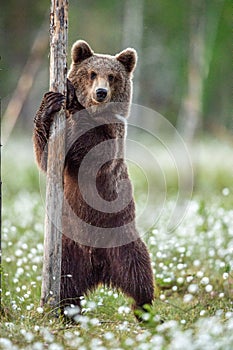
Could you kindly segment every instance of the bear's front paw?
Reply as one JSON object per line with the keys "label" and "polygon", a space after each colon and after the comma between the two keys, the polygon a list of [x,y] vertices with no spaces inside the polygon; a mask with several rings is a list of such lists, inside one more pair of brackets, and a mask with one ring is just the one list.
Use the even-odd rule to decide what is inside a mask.
{"label": "bear's front paw", "polygon": [[66,107],[69,112],[69,113],[73,114],[81,110],[85,108],[79,103],[79,102],[77,98],[74,85],[73,85],[69,79],[67,79],[67,92]]}
{"label": "bear's front paw", "polygon": [[65,97],[63,94],[55,92],[48,92],[44,95],[43,102],[44,102],[45,112],[46,116],[51,116],[55,113],[61,110],[62,107],[65,101]]}

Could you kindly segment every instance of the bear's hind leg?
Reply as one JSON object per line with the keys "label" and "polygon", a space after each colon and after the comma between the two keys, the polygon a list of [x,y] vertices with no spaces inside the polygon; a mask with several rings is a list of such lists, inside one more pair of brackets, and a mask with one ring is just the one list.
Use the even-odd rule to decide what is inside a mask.
{"label": "bear's hind leg", "polygon": [[62,258],[61,274],[61,278],[60,299],[61,299],[60,306],[62,314],[64,314],[65,308],[71,305],[78,306],[77,314],[81,312],[81,297],[91,291],[97,286],[98,282],[97,277],[95,274],[89,252],[89,248],[78,245],[77,243],[66,237],[63,237]]}
{"label": "bear's hind leg", "polygon": [[140,311],[146,312],[148,310],[143,306],[152,304],[154,297],[154,288],[153,275],[148,251],[143,241],[137,238],[137,240],[126,245],[114,249],[118,249],[118,254],[113,254],[114,256],[118,255],[116,260],[115,258],[112,265],[112,286],[122,290],[125,294],[134,299],[135,303],[132,308],[135,310],[135,316],[141,321]]}

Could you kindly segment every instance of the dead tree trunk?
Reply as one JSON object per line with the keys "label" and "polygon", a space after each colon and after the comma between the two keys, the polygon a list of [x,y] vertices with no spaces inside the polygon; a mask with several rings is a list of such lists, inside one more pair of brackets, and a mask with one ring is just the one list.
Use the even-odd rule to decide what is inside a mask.
{"label": "dead tree trunk", "polygon": [[[41,305],[47,304],[52,307],[59,305],[60,299],[61,263],[62,239],[62,217],[63,195],[63,170],[65,154],[65,106],[55,117],[54,123],[51,128],[51,133],[49,141],[47,171],[46,196],[45,230],[44,241],[44,258],[43,265],[42,288]],[[68,21],[68,0],[51,0],[50,29],[50,90],[66,94],[67,62],[66,63],[67,43]]]}

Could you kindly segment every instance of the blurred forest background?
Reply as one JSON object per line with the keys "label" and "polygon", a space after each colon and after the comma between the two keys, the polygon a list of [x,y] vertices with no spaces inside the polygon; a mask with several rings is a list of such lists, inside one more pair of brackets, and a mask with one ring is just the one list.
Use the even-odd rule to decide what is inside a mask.
{"label": "blurred forest background", "polygon": [[[114,54],[128,46],[136,48],[139,55],[139,63],[135,78],[135,91],[134,102],[152,108],[163,115],[188,137],[203,130],[213,134],[231,134],[232,122],[232,37],[231,33],[232,17],[232,4],[230,0],[125,0],[77,1],[71,0],[69,14],[69,49],[74,41],[81,38],[89,42],[96,52]],[[24,132],[31,132],[32,120],[44,92],[48,90],[48,68],[49,64],[48,51],[49,1],[43,0],[34,2],[29,0],[8,1],[1,2],[0,27],[2,117],[14,118],[14,116],[4,114],[21,76],[25,74],[19,93],[23,108],[19,110],[15,105],[13,111],[20,114],[17,124]],[[29,87],[29,94],[24,92]]]}
{"label": "blurred forest background", "polygon": [[[198,146],[195,151],[199,156],[202,150],[208,150],[208,159],[201,160],[210,172],[202,176],[206,185],[210,180],[211,164],[217,159],[216,170],[221,171],[219,189],[232,183],[232,164],[231,149],[233,141],[232,124],[232,91],[233,86],[232,71],[232,0],[119,0],[81,1],[69,0],[69,52],[74,40],[85,39],[96,52],[114,54],[129,46],[135,48],[138,52],[139,59],[134,81],[134,102],[157,111],[171,122],[189,145],[198,140]],[[0,22],[1,74],[0,92],[2,104],[2,124],[3,144],[10,147],[10,141],[19,143],[19,134],[31,140],[33,119],[44,93],[48,90],[49,80],[49,12],[50,2],[46,0],[35,1],[27,0],[10,0],[1,2]],[[207,139],[212,140],[199,149],[200,142]],[[6,158],[14,157],[15,144],[10,157],[6,151]],[[29,147],[31,160],[33,156],[31,141]],[[229,176],[226,181],[224,165],[227,169]],[[153,131],[154,125],[147,125]],[[9,179],[11,170],[6,174]],[[15,167],[11,164],[10,170]],[[24,146],[23,152],[27,152]]]}

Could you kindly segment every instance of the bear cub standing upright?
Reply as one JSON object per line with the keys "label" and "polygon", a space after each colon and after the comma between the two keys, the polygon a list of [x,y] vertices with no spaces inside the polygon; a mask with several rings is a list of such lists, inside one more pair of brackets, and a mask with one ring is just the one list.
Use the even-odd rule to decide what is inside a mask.
{"label": "bear cub standing upright", "polygon": [[137,57],[136,50],[129,48],[114,56],[99,54],[95,54],[86,42],[81,40],[74,43],[71,51],[72,63],[68,74],[66,99],[61,93],[49,92],[45,94],[34,120],[34,132],[33,136],[35,155],[39,167],[46,172],[47,164],[47,148],[50,135],[50,127],[56,113],[66,101],[67,114],[66,129],[66,154],[64,168],[64,192],[61,280],[61,308],[63,312],[66,305],[74,304],[80,307],[80,297],[91,291],[100,284],[120,290],[130,297],[134,299],[133,309],[142,309],[145,304],[152,304],[154,294],[153,277],[149,254],[135,227],[135,208],[131,185],[124,157],[124,144],[126,129],[126,119],[129,113],[132,94],[132,74],[135,68]]}

